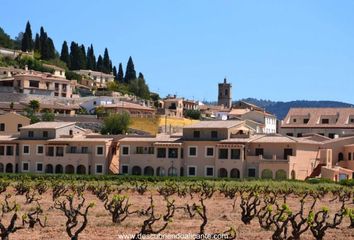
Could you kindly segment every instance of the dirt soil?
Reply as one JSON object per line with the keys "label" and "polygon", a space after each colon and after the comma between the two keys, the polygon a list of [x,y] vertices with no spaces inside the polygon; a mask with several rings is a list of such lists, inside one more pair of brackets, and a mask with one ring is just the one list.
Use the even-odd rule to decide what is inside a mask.
{"label": "dirt soil", "polygon": [[[212,198],[205,201],[207,208],[208,222],[206,228],[206,233],[220,233],[232,227],[237,231],[237,239],[247,240],[252,239],[271,239],[272,231],[266,231],[260,228],[257,218],[253,220],[250,225],[243,224],[240,219],[241,215],[240,200],[237,198],[235,211],[232,207],[234,200],[228,199],[217,193]],[[121,225],[113,224],[109,213],[105,210],[102,202],[87,190],[85,193],[86,203],[94,202],[95,206],[89,210],[89,223],[85,230],[79,235],[79,239],[95,239],[100,240],[121,239],[118,234],[133,234],[138,233],[141,225],[147,216],[139,216],[135,214],[128,217]],[[21,229],[11,234],[9,239],[27,240],[34,239],[49,239],[56,240],[69,238],[65,230],[65,226],[66,218],[61,211],[52,208],[53,204],[51,189],[41,197],[40,202],[47,218],[47,226],[43,228],[37,226],[33,229]],[[198,217],[191,219],[183,209],[179,209],[175,214],[173,220],[161,234],[174,233],[188,233],[193,234],[198,232],[202,220]],[[326,234],[325,239],[330,239],[347,240],[354,239],[354,229],[348,228],[350,219],[346,218],[338,229],[329,229]],[[130,191],[123,193],[129,196],[129,201],[132,205],[131,210],[137,210],[148,207],[150,202],[150,193],[146,193],[142,195]],[[21,225],[21,216],[25,212],[37,205],[35,204],[25,204],[25,196],[12,196],[11,202],[14,200],[21,205],[20,213],[20,218],[15,225]],[[325,206],[329,207],[329,212],[332,218],[335,212],[340,208],[338,202],[329,202],[329,196],[316,204],[317,208]],[[162,197],[157,193],[153,193],[153,197],[157,212],[162,214],[166,208],[166,204]],[[170,198],[175,199],[177,206],[182,206],[188,203],[198,203],[198,197],[190,198],[189,196],[185,198],[179,198],[177,195]],[[288,198],[288,202],[290,209],[299,209],[299,198]],[[309,229],[304,235],[302,239],[314,239]],[[6,215],[2,222],[7,226],[10,215]],[[4,198],[4,192],[0,197],[2,202]],[[9,192],[14,194],[12,189]]]}

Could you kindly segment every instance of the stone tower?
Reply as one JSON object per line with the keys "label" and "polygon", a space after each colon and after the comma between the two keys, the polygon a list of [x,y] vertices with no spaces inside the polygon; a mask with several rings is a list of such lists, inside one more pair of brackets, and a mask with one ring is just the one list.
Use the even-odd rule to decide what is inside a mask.
{"label": "stone tower", "polygon": [[225,78],[224,77],[224,82],[218,84],[218,105],[224,105],[225,108],[231,108],[232,104],[232,92],[231,94],[232,87],[231,83],[227,83],[227,79]]}

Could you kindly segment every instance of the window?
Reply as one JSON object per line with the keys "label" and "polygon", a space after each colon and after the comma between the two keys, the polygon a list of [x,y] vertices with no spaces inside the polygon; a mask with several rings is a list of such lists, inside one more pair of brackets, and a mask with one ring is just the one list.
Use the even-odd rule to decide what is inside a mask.
{"label": "window", "polygon": [[348,154],[348,160],[352,160],[352,153],[350,151]]}
{"label": "window", "polygon": [[208,167],[208,165],[205,169],[205,176],[209,177],[213,177],[214,175],[214,167]]}
{"label": "window", "polygon": [[211,131],[211,138],[213,139],[217,139],[218,137],[218,132],[216,131]]}
{"label": "window", "polygon": [[298,133],[297,136],[298,137],[302,137],[303,136],[302,133]]}
{"label": "window", "polygon": [[96,164],[96,174],[102,174],[103,172],[103,165],[101,164]]}
{"label": "window", "polygon": [[178,148],[169,148],[168,151],[168,157],[171,158],[178,158]]}
{"label": "window", "polygon": [[2,123],[0,125],[0,131],[5,131],[5,125],[6,124]]}
{"label": "window", "polygon": [[285,148],[284,151],[284,159],[288,159],[288,156],[292,156],[293,154],[293,149],[289,148]]}
{"label": "window", "polygon": [[99,156],[103,156],[104,154],[104,150],[103,146],[96,146],[96,155]]}
{"label": "window", "polygon": [[28,172],[29,170],[29,162],[22,162],[22,172]]}
{"label": "window", "polygon": [[54,147],[48,147],[48,154],[47,152],[48,156],[54,156]]}
{"label": "window", "polygon": [[0,146],[0,156],[4,156],[5,154],[5,146]]}
{"label": "window", "polygon": [[43,131],[43,138],[48,138],[48,131]]}
{"label": "window", "polygon": [[76,153],[76,148],[77,150],[76,146],[70,146],[69,150],[70,148],[70,153]]}
{"label": "window", "polygon": [[228,149],[219,149],[219,159],[228,159]]}
{"label": "window", "polygon": [[188,176],[196,176],[196,167],[194,166],[189,166],[188,169]]}
{"label": "window", "polygon": [[324,119],[321,120],[321,123],[324,124],[329,124],[329,119],[324,118]]}
{"label": "window", "polygon": [[256,148],[255,151],[255,155],[257,156],[264,155],[264,149],[262,148]]}
{"label": "window", "polygon": [[214,155],[214,148],[212,147],[206,147],[206,157],[213,157]]}
{"label": "window", "polygon": [[200,138],[200,131],[194,131],[193,133],[193,137],[196,138]]}
{"label": "window", "polygon": [[136,147],[136,154],[143,154],[143,147]]}
{"label": "window", "polygon": [[58,156],[62,157],[64,154],[64,148],[62,147],[56,147],[56,156]]}
{"label": "window", "polygon": [[254,168],[249,168],[248,171],[248,177],[256,177],[256,169]]}
{"label": "window", "polygon": [[24,126],[22,124],[18,124],[17,127],[17,131],[19,132],[21,127]]}
{"label": "window", "polygon": [[328,137],[333,139],[334,137],[335,139],[335,134],[334,133],[330,133],[329,132]]}
{"label": "window", "polygon": [[13,146],[6,146],[6,156],[13,156],[14,154],[14,150]]}
{"label": "window", "polygon": [[303,118],[303,123],[306,124],[310,121],[309,120],[308,118],[304,119]]}
{"label": "window", "polygon": [[35,137],[34,136],[34,132],[33,131],[29,131],[28,133],[28,137],[31,138]]}
{"label": "window", "polygon": [[240,153],[241,153],[240,149],[231,149],[231,159],[240,159]]}
{"label": "window", "polygon": [[149,147],[148,150],[148,154],[154,154],[154,147]]}
{"label": "window", "polygon": [[197,155],[197,148],[195,147],[189,147],[189,152],[188,150],[189,156],[190,157],[196,157]]}
{"label": "window", "polygon": [[36,171],[39,172],[43,172],[43,163],[36,163]]}
{"label": "window", "polygon": [[29,145],[23,145],[23,154],[25,155],[29,155],[30,153],[30,149]]}
{"label": "window", "polygon": [[122,165],[122,174],[128,174],[128,165]]}
{"label": "window", "polygon": [[122,155],[129,155],[129,147],[127,146],[122,146]]}
{"label": "window", "polygon": [[88,147],[82,147],[81,150],[82,153],[88,153]]}
{"label": "window", "polygon": [[37,145],[37,155],[43,155],[44,153],[44,146],[42,145]]}
{"label": "window", "polygon": [[296,123],[297,119],[293,119],[293,122]]}
{"label": "window", "polygon": [[39,88],[39,81],[31,80],[29,80],[29,86],[32,87]]}
{"label": "window", "polygon": [[293,133],[286,133],[287,136],[293,136]]}
{"label": "window", "polygon": [[166,158],[166,148],[157,148],[157,158]]}

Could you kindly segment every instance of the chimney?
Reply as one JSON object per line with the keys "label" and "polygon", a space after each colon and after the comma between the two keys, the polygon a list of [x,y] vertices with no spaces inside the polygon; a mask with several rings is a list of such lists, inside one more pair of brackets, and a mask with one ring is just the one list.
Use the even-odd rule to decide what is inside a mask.
{"label": "chimney", "polygon": [[26,63],[25,68],[26,73],[28,70],[28,65]]}

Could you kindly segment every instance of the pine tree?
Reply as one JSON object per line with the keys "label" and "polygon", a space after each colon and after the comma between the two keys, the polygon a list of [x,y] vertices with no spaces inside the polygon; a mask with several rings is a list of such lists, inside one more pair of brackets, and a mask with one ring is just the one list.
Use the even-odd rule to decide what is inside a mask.
{"label": "pine tree", "polygon": [[77,43],[75,42],[71,42],[70,51],[70,56],[71,70],[79,70],[81,66],[80,59],[80,55],[82,54],[81,49]]}
{"label": "pine tree", "polygon": [[133,57],[129,57],[129,58],[126,69],[124,81],[127,83],[130,83],[130,81],[136,79],[136,73],[134,65],[132,58]]}
{"label": "pine tree", "polygon": [[94,70],[96,69],[96,59],[94,54],[94,50],[92,45],[92,43],[90,47],[88,47],[87,54],[87,59],[86,61],[87,65],[87,69]]}
{"label": "pine tree", "polygon": [[117,82],[117,71],[116,66],[114,66],[112,71],[113,71],[114,78]]}
{"label": "pine tree", "polygon": [[100,54],[97,60],[96,70],[102,72],[103,70],[103,59],[101,55]]}
{"label": "pine tree", "polygon": [[28,20],[27,22],[24,34],[23,35],[21,45],[21,50],[24,52],[28,51],[32,51],[33,49],[33,42],[32,35],[31,26]]}
{"label": "pine tree", "polygon": [[34,51],[38,52],[39,53],[41,52],[40,43],[40,38],[38,33],[37,33],[35,38],[34,45]]}
{"label": "pine tree", "polygon": [[124,74],[122,64],[121,62],[119,65],[117,76],[117,81],[121,83],[125,82],[124,81]]}
{"label": "pine tree", "polygon": [[108,50],[109,49],[105,48],[103,59],[103,65],[102,72],[106,73],[110,73],[111,69],[110,59],[109,57]]}
{"label": "pine tree", "polygon": [[48,37],[46,42],[47,48],[47,56],[44,57],[46,58],[42,58],[46,60],[53,59],[56,57],[55,47],[52,39]]}
{"label": "pine tree", "polygon": [[60,60],[61,60],[67,64],[68,68],[70,68],[70,57],[67,43],[65,40],[62,45],[61,55],[60,56]]}
{"label": "pine tree", "polygon": [[80,56],[80,69],[86,69],[87,65],[86,60],[86,52],[85,47],[82,43],[81,47]]}

